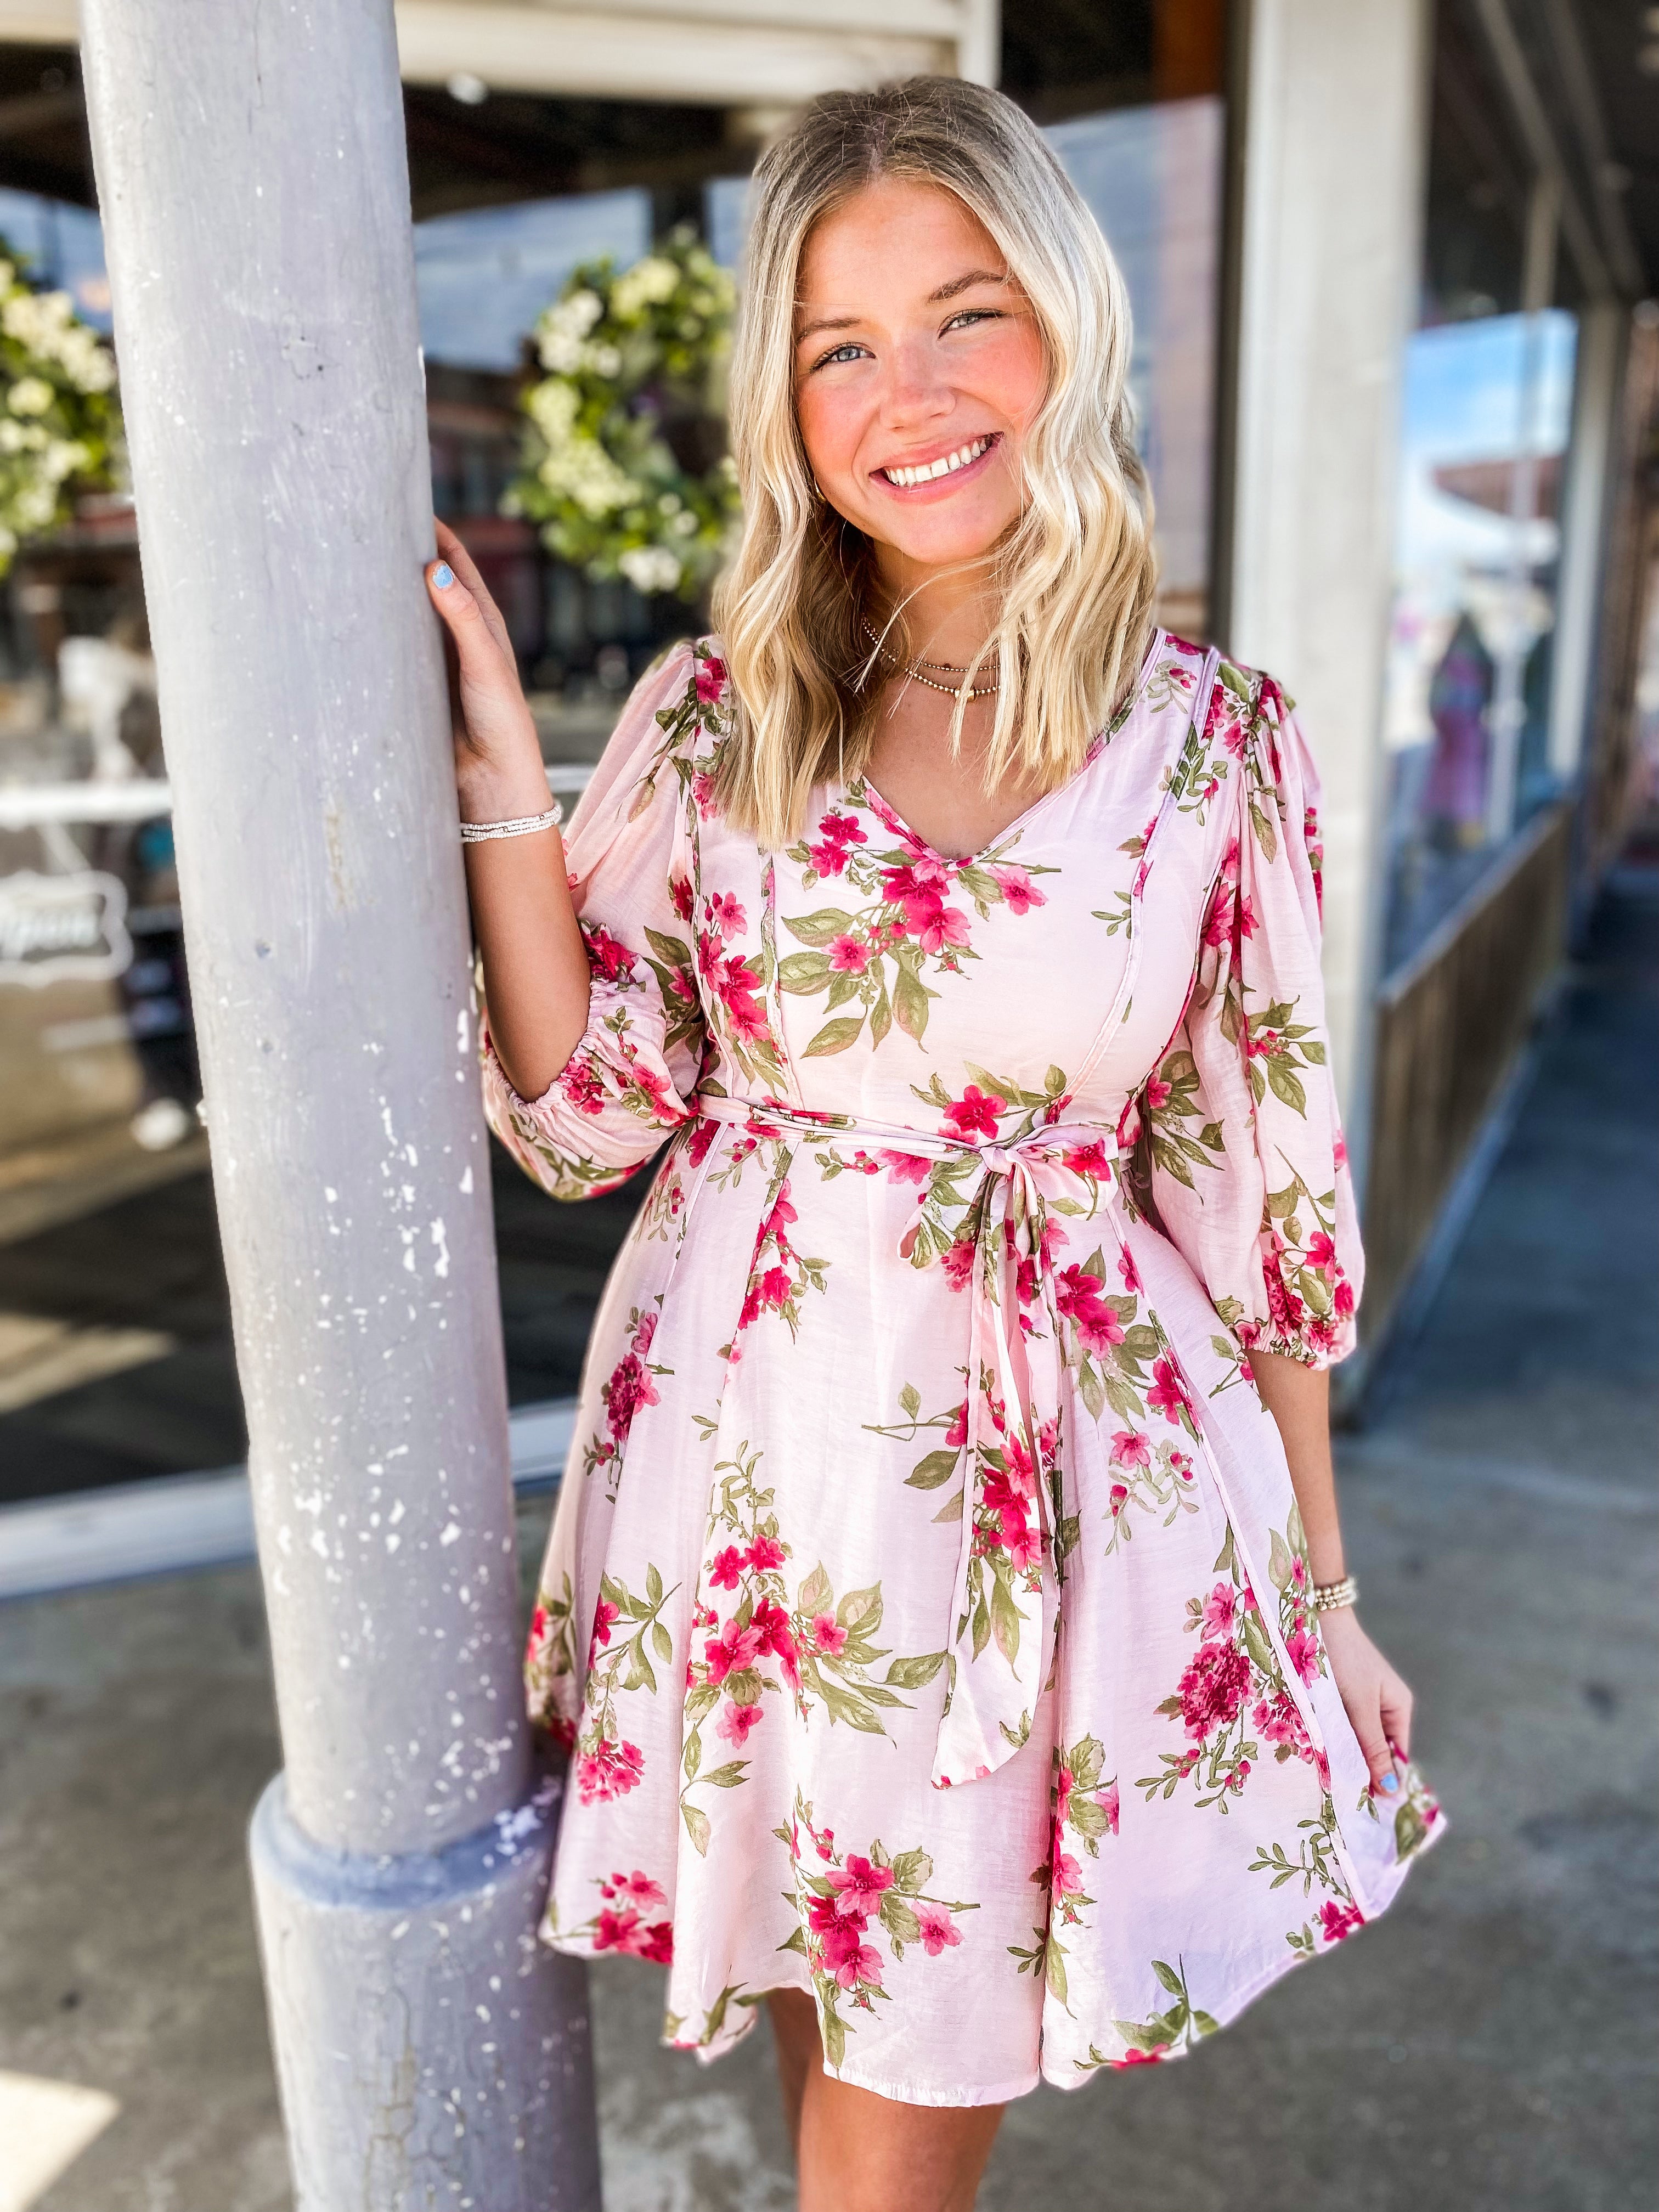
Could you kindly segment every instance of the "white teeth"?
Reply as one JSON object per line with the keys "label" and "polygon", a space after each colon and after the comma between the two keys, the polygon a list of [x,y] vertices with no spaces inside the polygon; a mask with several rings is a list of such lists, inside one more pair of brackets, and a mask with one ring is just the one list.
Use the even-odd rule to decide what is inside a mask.
{"label": "white teeth", "polygon": [[934,480],[948,473],[953,472],[977,459],[988,449],[991,441],[989,437],[983,437],[931,464],[912,468],[888,468],[883,471],[894,484],[904,488]]}

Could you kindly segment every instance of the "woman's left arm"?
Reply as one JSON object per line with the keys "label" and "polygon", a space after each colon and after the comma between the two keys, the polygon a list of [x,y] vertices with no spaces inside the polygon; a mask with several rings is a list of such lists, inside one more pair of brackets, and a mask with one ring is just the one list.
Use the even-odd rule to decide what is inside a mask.
{"label": "woman's left arm", "polygon": [[[1288,1355],[1256,1347],[1249,1360],[1261,1401],[1279,1427],[1308,1547],[1309,1565],[1316,1586],[1340,1582],[1347,1572],[1338,1511],[1330,1439],[1328,1370],[1313,1368]],[[1408,1759],[1413,1698],[1407,1686],[1365,1633],[1352,1607],[1322,1613],[1319,1623],[1335,1681],[1376,1784],[1387,1794],[1399,1789],[1395,1759]]]}

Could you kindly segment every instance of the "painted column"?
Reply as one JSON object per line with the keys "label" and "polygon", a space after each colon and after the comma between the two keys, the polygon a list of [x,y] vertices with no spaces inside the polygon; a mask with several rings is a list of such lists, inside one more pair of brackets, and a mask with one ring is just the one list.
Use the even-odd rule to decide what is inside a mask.
{"label": "painted column", "polygon": [[255,1813],[252,1853],[273,2035],[301,2212],[554,2212],[599,2203],[582,1972],[534,1940],[556,1808],[535,1790],[519,1687],[515,1542],[484,1137],[442,662],[419,570],[433,541],[403,121],[391,0],[83,0],[84,66],[179,849],[182,897],[286,1764]]}
{"label": "painted column", "polygon": [[1356,1174],[1363,1181],[1369,1133],[1372,994],[1382,909],[1381,738],[1385,655],[1392,596],[1399,417],[1406,338],[1414,325],[1426,159],[1429,9],[1424,0],[1249,0],[1233,496],[1227,646],[1245,662],[1268,669],[1297,700],[1321,769],[1327,869],[1325,971],[1334,1060]]}

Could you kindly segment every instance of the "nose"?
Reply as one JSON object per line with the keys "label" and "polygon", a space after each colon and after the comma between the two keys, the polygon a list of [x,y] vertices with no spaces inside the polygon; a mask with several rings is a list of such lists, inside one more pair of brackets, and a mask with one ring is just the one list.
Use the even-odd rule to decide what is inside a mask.
{"label": "nose", "polygon": [[919,337],[904,339],[890,351],[883,410],[886,422],[896,429],[908,427],[948,412],[954,403],[954,393],[944,376],[938,349],[930,337]]}

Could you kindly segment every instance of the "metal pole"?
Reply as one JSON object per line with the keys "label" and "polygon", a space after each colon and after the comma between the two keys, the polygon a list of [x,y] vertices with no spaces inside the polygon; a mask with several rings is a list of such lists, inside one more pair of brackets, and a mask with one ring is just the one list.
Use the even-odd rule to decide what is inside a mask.
{"label": "metal pole", "polygon": [[518,1686],[515,1549],[483,1129],[441,661],[418,569],[432,538],[403,120],[391,0],[83,0],[84,64],[179,847],[181,886],[287,1767],[257,1808],[251,1844],[272,2028],[301,2212],[590,2211],[599,2192],[583,1978],[533,1938],[551,1844],[552,1801],[535,1798]]}

